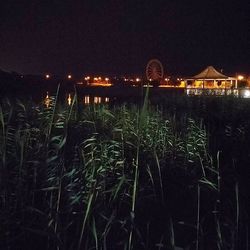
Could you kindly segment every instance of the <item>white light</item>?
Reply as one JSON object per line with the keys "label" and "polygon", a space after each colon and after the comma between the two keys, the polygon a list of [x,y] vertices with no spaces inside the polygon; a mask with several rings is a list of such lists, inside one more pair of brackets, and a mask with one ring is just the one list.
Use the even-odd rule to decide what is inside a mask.
{"label": "white light", "polygon": [[245,90],[244,93],[244,98],[250,98],[250,90]]}
{"label": "white light", "polygon": [[101,103],[101,97],[94,97],[94,103],[97,104]]}
{"label": "white light", "polygon": [[46,79],[50,78],[50,75],[48,74],[46,74]]}
{"label": "white light", "polygon": [[70,79],[72,78],[72,75],[69,75],[67,76],[69,80]]}
{"label": "white light", "polygon": [[89,104],[90,102],[90,97],[89,96],[85,96],[84,99],[84,104]]}

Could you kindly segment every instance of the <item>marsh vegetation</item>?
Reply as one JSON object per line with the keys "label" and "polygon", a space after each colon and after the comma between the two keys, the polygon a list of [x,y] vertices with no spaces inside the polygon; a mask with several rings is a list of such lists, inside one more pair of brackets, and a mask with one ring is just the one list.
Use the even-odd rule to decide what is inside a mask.
{"label": "marsh vegetation", "polygon": [[249,197],[248,184],[249,180],[250,136],[250,101],[228,97],[222,98],[194,97],[196,98],[176,97],[164,100],[161,106],[150,105],[147,92],[143,105],[122,104],[109,106],[104,104],[82,105],[75,95],[70,106],[58,102],[59,88],[46,108],[45,103],[35,104],[31,102],[1,100],[0,117],[0,249],[97,249],[101,250],[120,249],[173,249],[177,246],[186,249],[248,249]]}

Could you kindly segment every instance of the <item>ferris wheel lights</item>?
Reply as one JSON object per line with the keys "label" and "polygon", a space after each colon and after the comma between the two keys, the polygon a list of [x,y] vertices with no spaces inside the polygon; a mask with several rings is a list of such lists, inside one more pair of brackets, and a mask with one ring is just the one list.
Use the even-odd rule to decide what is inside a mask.
{"label": "ferris wheel lights", "polygon": [[163,71],[163,67],[160,61],[156,59],[153,59],[149,61],[146,67],[146,76],[149,81],[155,80],[159,81],[158,80],[162,79],[164,74]]}

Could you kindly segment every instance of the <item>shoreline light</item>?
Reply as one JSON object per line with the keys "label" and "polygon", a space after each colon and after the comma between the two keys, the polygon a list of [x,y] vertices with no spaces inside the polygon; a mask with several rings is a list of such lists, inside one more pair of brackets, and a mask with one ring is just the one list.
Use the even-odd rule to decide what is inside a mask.
{"label": "shoreline light", "polygon": [[250,98],[250,90],[245,90],[244,93],[244,98]]}

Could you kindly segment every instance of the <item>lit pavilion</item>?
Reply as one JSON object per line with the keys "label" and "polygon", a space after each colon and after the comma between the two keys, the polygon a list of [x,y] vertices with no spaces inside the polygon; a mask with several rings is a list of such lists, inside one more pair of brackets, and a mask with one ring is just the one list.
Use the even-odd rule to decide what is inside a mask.
{"label": "lit pavilion", "polygon": [[198,74],[192,77],[185,79],[187,86],[193,87],[196,88],[230,88],[234,87],[237,88],[237,78],[227,76],[219,72],[212,66],[208,66],[208,67]]}
{"label": "lit pavilion", "polygon": [[230,90],[237,88],[237,78],[235,77],[230,77],[223,74],[218,71],[212,66],[208,66],[208,67],[198,74],[192,77],[188,78],[185,79],[185,84],[186,88],[190,90],[193,89],[197,89],[196,93],[192,93],[195,94],[200,94],[204,90],[209,90],[209,93],[214,94],[226,94],[231,92]]}

